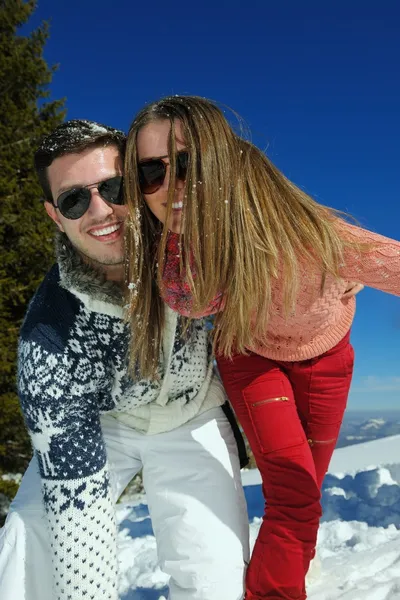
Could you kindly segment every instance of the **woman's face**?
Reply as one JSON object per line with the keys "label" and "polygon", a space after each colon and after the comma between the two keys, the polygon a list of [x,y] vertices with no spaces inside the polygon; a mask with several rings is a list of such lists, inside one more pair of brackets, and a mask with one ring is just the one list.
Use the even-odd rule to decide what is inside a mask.
{"label": "woman's face", "polygon": [[[162,158],[162,160],[166,166],[166,176],[158,190],[151,194],[144,194],[144,198],[151,212],[170,230],[179,234],[181,227],[181,221],[184,196],[185,182],[175,178],[175,191],[171,214],[166,223],[167,213],[168,189],[170,177],[170,171],[168,153],[168,145],[171,126],[170,121],[166,120],[157,120],[146,125],[138,131],[137,140],[137,150],[139,164],[146,160]],[[174,122],[176,146],[178,152],[186,149],[185,143],[182,131],[181,123],[179,120]]]}

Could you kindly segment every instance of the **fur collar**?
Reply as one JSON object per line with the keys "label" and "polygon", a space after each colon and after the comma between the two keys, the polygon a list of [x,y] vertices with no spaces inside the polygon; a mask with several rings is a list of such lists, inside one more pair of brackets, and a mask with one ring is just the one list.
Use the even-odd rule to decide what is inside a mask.
{"label": "fur collar", "polygon": [[61,286],[68,290],[72,289],[95,300],[112,304],[123,305],[123,294],[122,287],[115,282],[107,281],[103,273],[98,269],[84,262],[66,235],[58,230],[55,239],[55,246],[56,256],[60,271],[60,280]]}

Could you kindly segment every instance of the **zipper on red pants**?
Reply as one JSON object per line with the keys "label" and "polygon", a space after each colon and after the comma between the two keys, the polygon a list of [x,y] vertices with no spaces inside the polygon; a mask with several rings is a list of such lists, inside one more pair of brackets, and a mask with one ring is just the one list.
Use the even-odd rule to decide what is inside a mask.
{"label": "zipper on red pants", "polygon": [[282,396],[284,397],[279,397],[261,400],[256,402],[252,402],[251,405],[254,407],[263,405],[275,402],[285,401],[288,402],[290,398]]}
{"label": "zipper on red pants", "polygon": [[335,442],[337,438],[333,438],[329,440],[315,440],[310,438],[307,440],[310,446],[312,446],[315,444],[331,444]]}

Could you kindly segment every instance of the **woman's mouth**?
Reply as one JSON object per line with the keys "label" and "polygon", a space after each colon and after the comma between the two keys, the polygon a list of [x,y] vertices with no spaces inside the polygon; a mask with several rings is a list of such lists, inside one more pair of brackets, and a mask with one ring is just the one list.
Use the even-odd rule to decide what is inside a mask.
{"label": "woman's mouth", "polygon": [[[171,206],[172,206],[172,211],[181,211],[183,208],[183,201],[176,201],[178,202],[173,202]],[[167,208],[167,203],[163,203],[163,207]]]}

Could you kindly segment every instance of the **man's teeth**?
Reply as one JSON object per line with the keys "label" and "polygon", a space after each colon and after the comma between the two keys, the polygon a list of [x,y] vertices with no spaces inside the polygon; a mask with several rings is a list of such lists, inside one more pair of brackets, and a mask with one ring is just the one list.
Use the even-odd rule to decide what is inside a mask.
{"label": "man's teeth", "polygon": [[116,231],[121,228],[121,223],[117,224],[115,224],[104,228],[102,229],[92,230],[91,234],[98,237],[101,236],[108,235]]}
{"label": "man's teeth", "polygon": [[172,204],[172,208],[175,210],[184,208],[183,207],[183,202],[181,201],[173,203]]}

